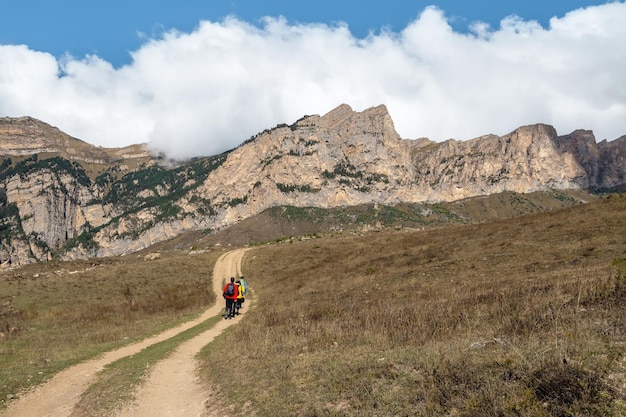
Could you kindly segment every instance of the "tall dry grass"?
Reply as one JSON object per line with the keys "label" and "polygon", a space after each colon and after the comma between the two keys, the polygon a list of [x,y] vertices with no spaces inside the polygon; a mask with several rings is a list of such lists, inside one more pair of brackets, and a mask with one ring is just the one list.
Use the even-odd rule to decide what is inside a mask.
{"label": "tall dry grass", "polygon": [[328,238],[259,248],[249,254],[245,266],[256,304],[242,322],[206,350],[203,376],[220,389],[223,401],[237,404],[238,415],[277,416],[427,416],[438,415],[483,416],[625,415],[626,335],[625,275],[626,269],[626,197],[611,197],[599,202],[559,211],[481,224],[449,227],[431,231],[408,231]]}

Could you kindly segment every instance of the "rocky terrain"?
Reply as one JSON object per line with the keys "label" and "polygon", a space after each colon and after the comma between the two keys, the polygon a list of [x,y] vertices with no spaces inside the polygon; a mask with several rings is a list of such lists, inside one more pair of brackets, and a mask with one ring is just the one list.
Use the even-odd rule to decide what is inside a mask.
{"label": "rocky terrain", "polygon": [[172,166],[159,156],[150,154],[144,144],[118,149],[103,149],[71,137],[43,122],[30,118],[0,118],[0,265],[5,267],[56,258],[65,259],[108,256],[131,253],[175,237],[185,232],[201,231],[209,235],[277,207],[333,209],[366,205],[393,207],[404,204],[437,204],[505,192],[524,193],[557,190],[606,190],[623,188],[626,168],[626,135],[613,141],[596,143],[592,132],[581,129],[560,137],[552,126],[540,124],[521,127],[504,136],[487,135],[468,141],[449,140],[439,144],[426,139],[400,139],[385,105],[355,113],[348,105],[342,105],[325,115],[306,116],[290,125],[279,125],[254,136],[235,149],[220,155],[199,158]]}

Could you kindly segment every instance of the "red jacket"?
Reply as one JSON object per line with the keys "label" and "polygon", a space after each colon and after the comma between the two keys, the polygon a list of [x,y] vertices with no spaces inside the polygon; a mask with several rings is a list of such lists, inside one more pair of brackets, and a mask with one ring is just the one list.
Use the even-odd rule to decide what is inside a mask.
{"label": "red jacket", "polygon": [[226,295],[226,291],[229,284],[231,284],[230,282],[226,284],[223,289],[223,293],[225,296],[225,298],[236,300],[238,296],[238,286],[236,283],[232,283],[234,286],[234,293],[232,296]]}

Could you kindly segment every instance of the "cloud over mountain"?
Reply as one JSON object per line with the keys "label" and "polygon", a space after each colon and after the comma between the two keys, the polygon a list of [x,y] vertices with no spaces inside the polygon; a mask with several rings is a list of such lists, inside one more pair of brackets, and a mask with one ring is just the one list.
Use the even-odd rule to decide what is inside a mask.
{"label": "cloud over mountain", "polygon": [[220,22],[202,21],[193,32],[167,31],[157,38],[150,38],[132,54],[132,62],[118,69],[96,56],[59,58],[21,45],[0,45],[0,115],[36,117],[88,142],[108,148],[147,141],[155,149],[177,158],[218,153],[236,146],[254,134],[279,123],[291,123],[305,114],[324,113],[344,102],[358,110],[385,103],[402,138],[428,137],[433,140],[468,139],[487,133],[504,134],[518,126],[540,122],[554,125],[561,134],[580,128],[593,129],[598,139],[614,139],[626,133],[626,54],[622,43],[626,36],[626,3],[618,2],[573,11],[562,18],[553,18],[548,28],[512,16],[503,20],[497,29],[476,21],[470,33],[454,32],[443,11],[430,6],[400,33],[383,30],[364,39],[355,38],[346,25],[298,24],[279,18],[266,18],[258,27],[231,16]]}

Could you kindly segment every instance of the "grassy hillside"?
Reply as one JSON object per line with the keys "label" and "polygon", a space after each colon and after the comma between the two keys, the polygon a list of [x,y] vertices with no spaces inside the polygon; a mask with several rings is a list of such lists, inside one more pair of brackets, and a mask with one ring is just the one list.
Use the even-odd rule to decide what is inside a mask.
{"label": "grassy hillside", "polygon": [[[529,196],[503,195],[494,200],[459,202],[456,208],[434,206],[414,213],[449,217],[451,210],[462,219],[441,227],[434,223],[421,230],[391,227],[375,232],[337,231],[304,239],[278,239],[250,250],[243,266],[253,290],[254,305],[240,324],[232,328],[203,351],[202,377],[215,388],[215,404],[237,403],[231,415],[284,416],[433,416],[515,416],[626,415],[626,196],[612,196],[543,213],[531,213],[536,200],[519,206],[508,218],[470,223],[461,210],[496,214],[498,205]],[[137,340],[198,313],[216,300],[209,290],[213,263],[225,250],[216,246],[206,253],[189,254],[191,246],[202,249],[213,243],[197,234],[159,246],[163,256],[147,262],[142,254],[88,261],[31,265],[0,273],[0,406],[26,386],[38,383],[60,369],[114,347]],[[410,212],[410,208],[395,208],[399,212]]]}
{"label": "grassy hillside", "polygon": [[[362,237],[342,236],[260,247],[248,255],[246,269],[255,303],[246,320],[205,350],[204,377],[230,399],[244,406],[237,415],[278,416],[406,416],[524,416],[625,415],[626,280],[626,197],[620,196],[566,209],[473,225],[463,225],[423,231],[379,232]],[[224,384],[224,374],[237,385]]]}
{"label": "grassy hillside", "polygon": [[548,211],[576,205],[595,200],[598,196],[581,190],[539,191],[527,194],[508,192],[472,198],[450,203],[436,203],[400,204],[393,207],[383,205],[373,204],[325,209],[313,207],[296,207],[290,206],[274,207],[216,233],[191,232],[157,246],[163,249],[196,246],[231,245],[238,246],[297,239],[303,236],[322,235],[331,233],[352,232],[358,233],[374,229],[428,229],[441,226],[484,222],[492,220]]}

